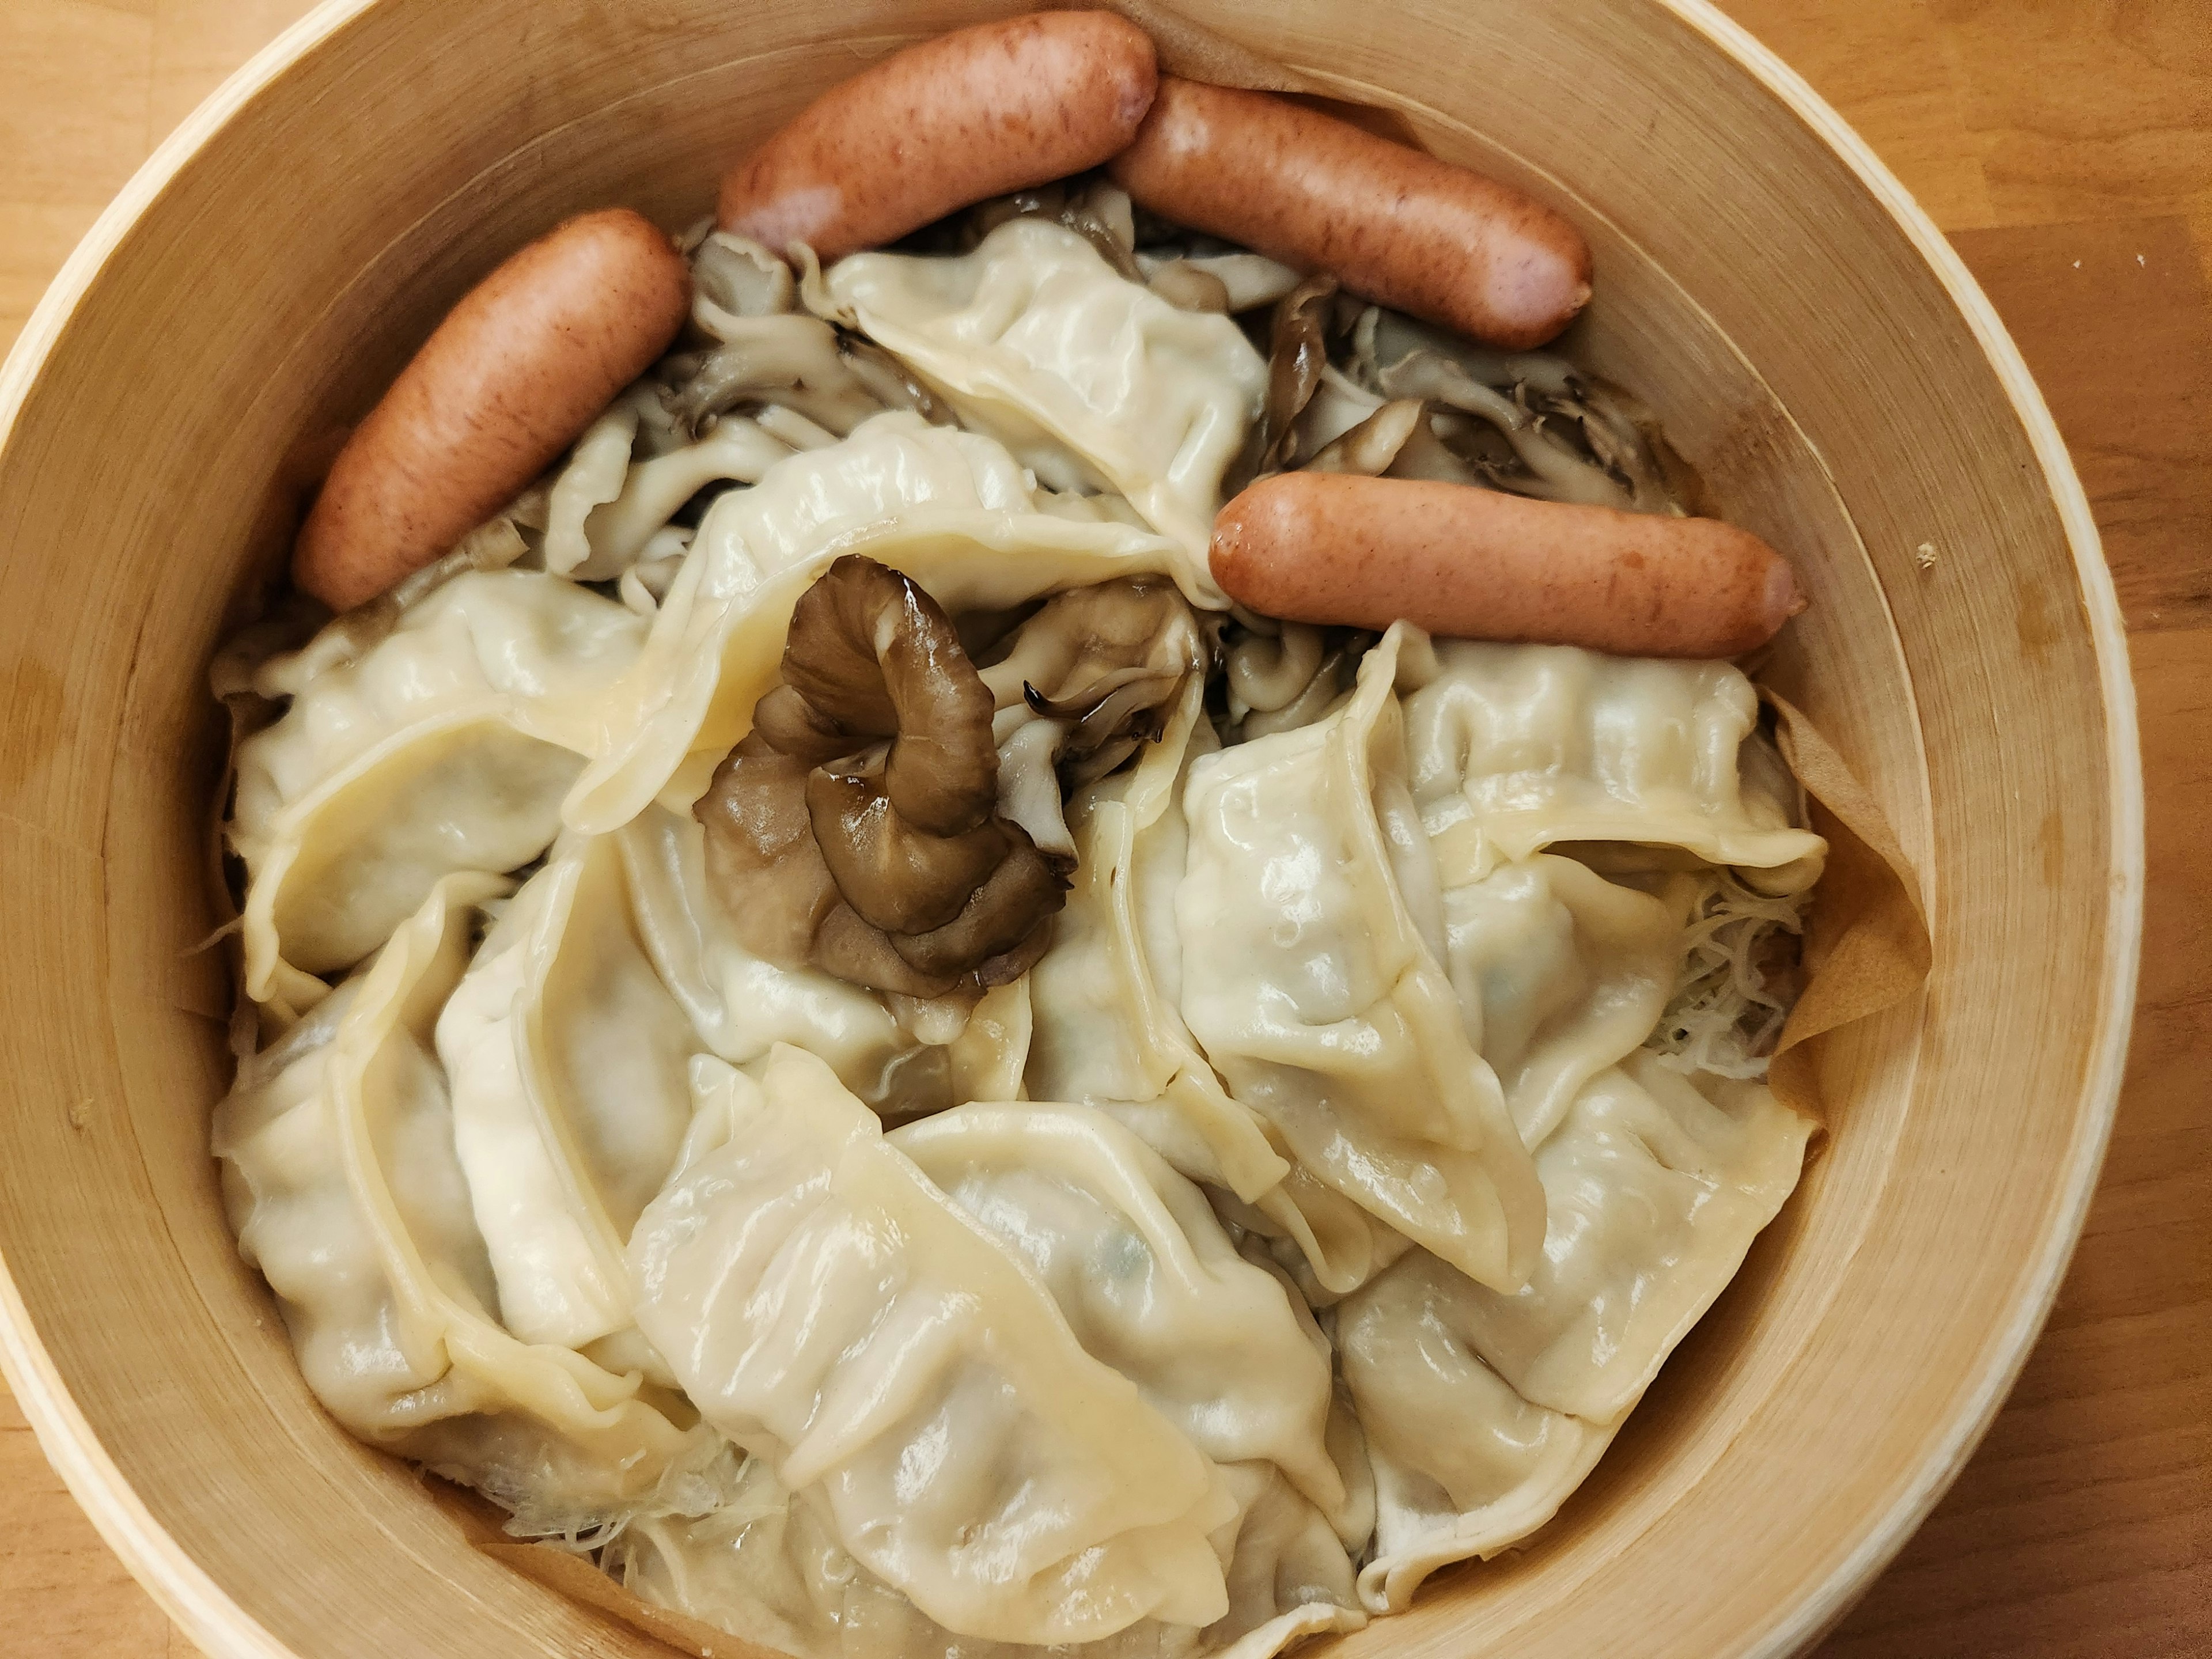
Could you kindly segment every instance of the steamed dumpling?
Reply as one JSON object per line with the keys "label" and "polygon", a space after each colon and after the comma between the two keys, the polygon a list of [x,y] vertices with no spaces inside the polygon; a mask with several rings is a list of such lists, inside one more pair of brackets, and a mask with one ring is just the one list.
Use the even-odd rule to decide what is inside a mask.
{"label": "steamed dumpling", "polygon": [[642,1395],[639,1374],[616,1375],[567,1347],[520,1341],[496,1321],[497,1290],[457,1158],[446,1080],[431,1047],[437,1013],[461,978],[477,908],[507,892],[501,878],[463,873],[444,878],[374,959],[266,1054],[245,1062],[237,1088],[216,1109],[212,1139],[241,1255],[263,1273],[279,1300],[306,1379],[325,1407],[355,1435],[480,1488],[543,1531],[600,1525],[648,1503],[663,1474],[697,1452],[696,1443]]}
{"label": "steamed dumpling", "polygon": [[1543,1256],[1528,1284],[1510,1295],[1470,1285],[1462,1302],[1462,1328],[1485,1360],[1529,1401],[1601,1423],[1617,1420],[1641,1395],[1668,1354],[1735,1276],[1753,1238],[1777,1214],[1798,1181],[1811,1122],[1781,1103],[1764,1084],[1705,1077],[1692,1080],[1643,1051],[1589,1083],[1534,1158],[1551,1213]]}
{"label": "steamed dumpling", "polygon": [[1223,1189],[1238,1202],[1240,1221],[1293,1247],[1319,1284],[1337,1293],[1354,1289],[1385,1264],[1399,1243],[1358,1206],[1290,1159],[1280,1133],[1257,1110],[1227,1092],[1187,1028],[1180,1007],[1183,957],[1174,906],[1188,862],[1188,829],[1176,803],[1192,763],[1219,747],[1201,708],[1201,687],[1193,684],[1164,736],[1131,768],[1079,791],[1067,811],[1079,857],[1073,888],[1054,926],[1052,945],[1031,972],[1034,1033],[1026,1072],[1031,1097],[1095,1103],[1130,1128],[1185,1176]]}
{"label": "steamed dumpling", "polygon": [[933,1620],[963,1635],[1038,1644],[1109,1637],[1145,1618],[1205,1626],[1229,1610],[1222,1564],[1211,1537],[1237,1517],[1237,1502],[1213,1464],[1127,1379],[1086,1353],[1036,1277],[884,1139],[875,1118],[811,1055],[779,1047],[757,1082],[708,1059],[695,1063],[705,1104],[684,1168],[646,1212],[630,1246],[637,1320],[708,1422],[772,1468],[782,1486],[825,1513],[840,1545]]}
{"label": "steamed dumpling", "polygon": [[1448,1562],[1494,1553],[1546,1522],[1591,1467],[1669,1354],[1735,1275],[1750,1244],[1794,1190],[1810,1124],[1779,1103],[1763,1085],[1706,1079],[1703,1088],[1641,1053],[1590,1082],[1534,1158],[1551,1211],[1543,1256],[1527,1286],[1508,1296],[1477,1284],[1426,1251],[1413,1251],[1335,1310],[1342,1370],[1368,1437],[1377,1493],[1376,1547],[1360,1579],[1363,1600],[1376,1613],[1401,1608],[1426,1573]]}
{"label": "steamed dumpling", "polygon": [[1402,1611],[1422,1581],[1440,1565],[1496,1554],[1544,1525],[1589,1473],[1612,1439],[1615,1430],[1528,1402],[1485,1364],[1462,1331],[1459,1310],[1473,1283],[1425,1251],[1411,1253],[1336,1310],[1335,1322],[1343,1370],[1366,1435],[1378,1509],[1372,1557],[1359,1574],[1360,1598],[1371,1613]]}
{"label": "steamed dumpling", "polygon": [[1265,361],[1229,317],[1177,309],[1140,283],[1123,278],[1080,234],[1038,217],[1018,217],[997,228],[968,256],[946,258],[871,252],[845,258],[823,274],[829,300],[944,398],[969,425],[999,436],[1039,478],[1060,491],[1097,487],[1118,492],[1156,529],[1186,549],[1201,573],[1227,471],[1257,415],[1268,374]]}
{"label": "steamed dumpling", "polygon": [[[631,1590],[656,1603],[804,1659],[912,1659],[918,1655],[955,1655],[959,1659],[1038,1659],[1035,1645],[976,1638],[949,1631],[853,1558],[816,1510],[782,1490],[761,1459],[745,1461],[722,1504],[700,1516],[646,1516],[624,1528],[608,1550],[607,1565]],[[1229,1612],[1205,1628],[1144,1619],[1109,1636],[1051,1648],[1056,1659],[1268,1659],[1308,1635],[1357,1629],[1366,1622],[1342,1544],[1278,1470],[1248,1480],[1234,1470],[1241,1508],[1228,1574]]]}
{"label": "steamed dumpling", "polygon": [[328,991],[320,978],[368,957],[414,911],[441,878],[459,871],[507,872],[538,856],[558,833],[561,799],[606,738],[599,698],[637,655],[645,625],[625,608],[570,582],[539,573],[511,570],[459,574],[405,611],[392,632],[355,659],[308,678],[283,717],[240,746],[234,809],[226,833],[249,876],[243,923],[247,995],[301,1012]]}
{"label": "steamed dumpling", "polygon": [[1817,878],[1826,847],[1820,836],[1792,826],[1794,782],[1751,741],[1757,720],[1757,696],[1747,678],[1730,663],[1619,658],[1570,647],[1437,641],[1435,675],[1406,696],[1405,720],[1413,792],[1448,885],[1479,880],[1503,860],[1522,859],[1559,842],[1625,842],[1679,848],[1703,861],[1766,872],[1776,890],[1802,890]]}
{"label": "steamed dumpling", "polygon": [[1435,872],[1408,795],[1394,672],[1405,632],[1401,625],[1366,656],[1354,696],[1323,721],[1249,742],[1195,763],[1183,799],[1191,849],[1175,904],[1182,950],[1182,1009],[1189,1027],[1234,1095],[1273,1124],[1303,1168],[1383,1223],[1483,1282],[1508,1291],[1525,1281],[1543,1240],[1543,1196],[1494,1074],[1469,1043],[1450,982],[1437,958],[1444,945]]}
{"label": "steamed dumpling", "polygon": [[1684,903],[1680,891],[1660,896],[1608,880],[1574,860],[1541,854],[1499,865],[1481,879],[1447,890],[1443,897],[1447,963],[1471,1042],[1498,1075],[1523,1144],[1537,1146],[1548,1137],[1587,1082],[1635,1050],[1651,1032],[1665,1008],[1680,960]]}
{"label": "steamed dumpling", "polygon": [[502,1322],[522,1340],[580,1348],[630,1328],[625,1249],[632,1225],[671,1170],[692,1115],[686,1060],[697,1044],[684,1011],[666,991],[638,933],[621,854],[611,838],[574,838],[562,844],[507,904],[436,1022],[437,1049],[451,1081],[456,1146],[494,1270]]}
{"label": "steamed dumpling", "polygon": [[1199,1191],[1128,1131],[1093,1108],[1061,1104],[969,1104],[902,1127],[887,1139],[965,1212],[1029,1264],[1088,1353],[1133,1381],[1146,1398],[1218,1464],[1264,1460],[1279,1468],[1298,1492],[1327,1515],[1346,1507],[1346,1488],[1325,1446],[1332,1381],[1328,1355],[1310,1344],[1284,1285],[1238,1255]]}
{"label": "steamed dumpling", "polygon": [[594,834],[619,828],[667,789],[672,806],[686,807],[702,792],[712,768],[749,730],[754,704],[776,681],[785,635],[797,599],[838,556],[860,551],[910,576],[951,611],[1003,610],[1060,590],[1143,574],[1168,574],[1194,600],[1207,589],[1202,563],[1158,535],[1086,514],[1061,514],[1002,446],[987,436],[932,426],[912,412],[891,411],[866,421],[841,442],[777,461],[754,488],[727,491],[709,507],[633,669],[609,700],[613,739],[578,781],[563,810],[568,825]]}

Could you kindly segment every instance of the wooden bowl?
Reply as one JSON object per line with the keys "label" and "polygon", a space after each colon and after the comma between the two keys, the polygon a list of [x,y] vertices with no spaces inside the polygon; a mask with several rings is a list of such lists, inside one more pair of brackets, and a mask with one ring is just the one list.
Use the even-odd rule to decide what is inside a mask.
{"label": "wooden bowl", "polygon": [[[1992,1415],[2045,1316],[2082,1218],[2112,1117],[2135,983],[2142,869],[2138,762],[2121,624],[2083,496],[2035,386],[1960,262],[1863,144],[1796,78],[1700,0],[1189,1],[1193,15],[1356,98],[1395,107],[1436,151],[1507,176],[1568,210],[1596,246],[1600,294],[1572,346],[1659,408],[1725,512],[1790,551],[1814,598],[1774,671],[1863,771],[1920,871],[1936,943],[1926,994],[1825,1044],[1833,1133],[1797,1196],[1559,1520],[1520,1556],[1451,1575],[1341,1653],[1779,1655],[1836,1619],[1934,1503]],[[266,1289],[238,1260],[219,1206],[207,1111],[227,1085],[224,983],[201,876],[220,735],[204,672],[241,593],[277,569],[296,512],[301,447],[362,410],[447,307],[501,256],[573,210],[626,201],[676,228],[707,210],[719,169],[826,84],[907,40],[1014,8],[990,0],[333,0],[247,67],[166,144],[78,250],[0,375],[1,866],[11,946],[0,963],[7,1110],[0,1123],[0,1338],[10,1380],[54,1462],[106,1537],[193,1639],[218,1656],[634,1655],[664,1651],[469,1549],[409,1469],[350,1441],[306,1392]]]}

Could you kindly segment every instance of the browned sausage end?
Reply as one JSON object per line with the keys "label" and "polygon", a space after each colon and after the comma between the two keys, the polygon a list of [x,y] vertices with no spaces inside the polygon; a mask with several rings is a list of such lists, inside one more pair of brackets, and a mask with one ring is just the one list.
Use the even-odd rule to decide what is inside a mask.
{"label": "browned sausage end", "polygon": [[1272,94],[1164,77],[1133,144],[1110,164],[1111,174],[1138,203],[1172,221],[1249,246],[1304,270],[1331,272],[1355,293],[1490,343],[1520,350],[1547,343],[1573,320],[1590,295],[1591,258],[1588,243],[1567,219],[1516,190]]}
{"label": "browned sausage end", "polygon": [[1158,77],[1153,43],[1139,27],[1108,11],[1034,13],[956,31],[907,48],[824,93],[725,177],[720,197],[719,222],[780,252],[805,242],[824,261],[894,240],[964,205],[1076,173],[1104,162],[1130,143],[1152,102]]}
{"label": "browned sausage end", "polygon": [[1789,564],[1757,535],[1716,520],[1669,518],[1537,501],[1460,484],[1295,472],[1261,480],[1238,495],[1218,515],[1210,558],[1215,578],[1234,599],[1260,612],[1294,621],[1382,629],[1401,618],[1447,637],[1569,644],[1622,655],[1709,659],[1735,656],[1762,644],[1804,605]]}
{"label": "browned sausage end", "polygon": [[343,447],[295,544],[295,582],[337,611],[362,604],[444,553],[520,491],[580,435],[592,419],[672,343],[690,308],[690,279],[687,264],[659,228],[629,209],[609,209],[572,218],[504,261],[455,306]]}

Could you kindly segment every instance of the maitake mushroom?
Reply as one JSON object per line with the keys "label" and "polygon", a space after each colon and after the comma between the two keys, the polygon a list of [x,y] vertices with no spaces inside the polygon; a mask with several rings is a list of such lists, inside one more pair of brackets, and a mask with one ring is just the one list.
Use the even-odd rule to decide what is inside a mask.
{"label": "maitake mushroom", "polygon": [[1550,500],[1677,515],[1699,496],[1696,477],[1664,441],[1650,413],[1628,394],[1549,353],[1498,353],[1468,345],[1380,307],[1360,305],[1322,274],[1305,280],[1278,302],[1270,325],[1270,384],[1247,465],[1256,474],[1304,470],[1454,482]]}
{"label": "maitake mushroom", "polygon": [[1243,742],[1315,723],[1352,686],[1360,660],[1378,637],[1370,631],[1316,626],[1264,617],[1237,607],[1224,648],[1225,708],[1219,724],[1225,741]]}
{"label": "maitake mushroom", "polygon": [[950,419],[937,401],[881,346],[799,309],[797,282],[787,262],[755,241],[719,230],[704,237],[691,256],[695,296],[686,340],[652,371],[658,402],[647,404],[638,447],[648,458],[707,438],[725,415],[745,412],[797,448],[846,436],[858,423],[889,408],[911,408],[935,422]]}
{"label": "maitake mushroom", "polygon": [[1277,303],[1272,319],[1269,380],[1260,428],[1259,471],[1265,474],[1289,466],[1297,447],[1299,419],[1313,398],[1328,363],[1328,325],[1338,283],[1326,273],[1308,277]]}
{"label": "maitake mushroom", "polygon": [[[1370,421],[1357,459],[1346,450],[1324,458],[1343,471],[1377,471],[1370,463],[1382,459],[1391,475],[1470,483],[1539,498],[1661,514],[1679,514],[1698,491],[1694,476],[1667,445],[1649,410],[1623,390],[1583,373],[1562,356],[1544,352],[1501,353],[1468,345],[1380,307],[1368,307],[1352,326],[1348,374],[1362,388],[1391,399]],[[1410,421],[1401,405],[1418,402],[1429,418]]]}
{"label": "maitake mushroom", "polygon": [[[753,730],[723,762],[695,811],[705,827],[709,876],[733,927],[750,949],[785,965],[809,964],[873,989],[925,998],[977,991],[1018,978],[1045,950],[1051,917],[1063,906],[1074,854],[1060,816],[1061,788],[1103,775],[1161,729],[1158,711],[1205,662],[1199,629],[1174,589],[1121,581],[1056,598],[1022,627],[987,684],[940,606],[908,578],[860,555],[839,558],[794,608],[779,685],[756,705]],[[1025,802],[1002,802],[1001,741],[1018,752]],[[1036,799],[1038,778],[1048,779],[1049,808]],[[1023,820],[1043,829],[1042,847]]]}
{"label": "maitake mushroom", "polygon": [[854,983],[915,996],[942,996],[968,981],[979,988],[1012,981],[1042,953],[1048,919],[1063,904],[1066,875],[997,812],[998,757],[991,738],[992,700],[939,606],[908,579],[860,555],[838,559],[795,606],[782,663],[784,683],[760,699],[752,731],[724,760],[696,811],[706,829],[709,873],[738,937],[771,961],[811,963]]}
{"label": "maitake mushroom", "polygon": [[1208,634],[1173,584],[1153,577],[1106,582],[1058,594],[1022,625],[1000,655],[981,672],[997,709],[994,727],[1000,763],[1000,812],[1024,828],[1041,848],[1074,856],[1062,809],[1066,796],[1117,769],[1144,744],[1159,738],[1193,675],[1203,682],[1215,653]]}

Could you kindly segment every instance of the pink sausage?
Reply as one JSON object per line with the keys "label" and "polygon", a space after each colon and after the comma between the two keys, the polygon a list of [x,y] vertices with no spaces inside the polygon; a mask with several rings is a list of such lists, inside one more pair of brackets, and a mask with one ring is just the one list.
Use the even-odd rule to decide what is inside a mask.
{"label": "pink sausage", "polygon": [[294,580],[337,611],[360,605],[447,552],[537,477],[673,340],[690,307],[690,270],[663,233],[633,210],[614,208],[573,217],[506,260],[454,307],[342,448],[301,532],[294,551]]}
{"label": "pink sausage", "polygon": [[904,50],[826,92],[725,178],[720,198],[720,224],[781,252],[804,241],[826,263],[856,250],[884,245],[963,206],[1056,179],[1102,163],[1127,145],[1151,103],[1158,77],[1153,46],[1143,31],[1110,12],[1042,12],[962,29]]}
{"label": "pink sausage", "polygon": [[1481,341],[1518,350],[1551,340],[1573,319],[1590,295],[1591,254],[1581,234],[1561,216],[1507,186],[1266,93],[1235,90],[1165,76],[1134,143],[1111,163],[1110,173],[1138,203],[1170,220],[1246,245],[1306,271],[1328,271],[1355,293]]}
{"label": "pink sausage", "polygon": [[1210,556],[1214,577],[1232,598],[1253,610],[1285,619],[1380,629],[1402,618],[1441,636],[1574,645],[1621,655],[1712,659],[1736,656],[1763,643],[1805,605],[1789,564],[1757,535],[1716,520],[1670,518],[1538,501],[1461,484],[1301,472],[1262,478],[1232,500],[1217,517]]}

